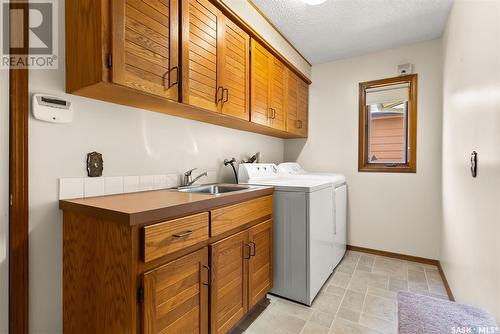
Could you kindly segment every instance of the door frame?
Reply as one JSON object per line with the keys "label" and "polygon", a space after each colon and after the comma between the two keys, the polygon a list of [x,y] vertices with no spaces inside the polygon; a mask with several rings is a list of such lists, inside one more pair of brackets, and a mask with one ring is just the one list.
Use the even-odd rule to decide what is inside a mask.
{"label": "door frame", "polygon": [[[9,199],[10,203],[9,210],[9,240],[8,245],[9,267],[9,334],[27,334],[29,330],[29,242],[29,216],[28,177],[28,133],[29,99],[28,83],[29,69],[9,68]],[[10,48],[10,55],[29,53],[29,39],[28,35],[29,19],[28,1],[24,0],[24,2],[10,1],[9,9],[23,9],[23,20],[22,31],[24,44],[22,48]],[[12,19],[12,10],[8,15]]]}

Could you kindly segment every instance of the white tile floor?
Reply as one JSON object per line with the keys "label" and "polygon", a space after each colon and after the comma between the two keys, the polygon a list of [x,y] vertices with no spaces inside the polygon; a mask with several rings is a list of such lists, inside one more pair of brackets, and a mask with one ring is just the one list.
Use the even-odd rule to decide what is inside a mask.
{"label": "white tile floor", "polygon": [[333,334],[364,334],[397,333],[397,291],[410,291],[448,299],[445,288],[436,266],[429,265],[356,252],[349,251],[314,301],[312,307],[307,307],[269,294],[267,301],[255,309],[232,333],[264,334],[271,333],[304,334],[308,333]]}

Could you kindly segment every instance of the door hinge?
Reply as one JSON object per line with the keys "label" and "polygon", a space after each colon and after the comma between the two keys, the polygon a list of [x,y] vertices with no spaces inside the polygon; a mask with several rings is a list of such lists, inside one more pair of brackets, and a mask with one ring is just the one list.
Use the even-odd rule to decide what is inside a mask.
{"label": "door hinge", "polygon": [[13,196],[14,195],[10,194],[9,199],[10,206],[13,206]]}
{"label": "door hinge", "polygon": [[137,294],[137,302],[138,304],[142,304],[144,301],[144,290],[141,286],[139,289],[138,287]]}
{"label": "door hinge", "polygon": [[107,56],[107,67],[110,68],[112,67],[112,56],[113,55],[109,54]]}

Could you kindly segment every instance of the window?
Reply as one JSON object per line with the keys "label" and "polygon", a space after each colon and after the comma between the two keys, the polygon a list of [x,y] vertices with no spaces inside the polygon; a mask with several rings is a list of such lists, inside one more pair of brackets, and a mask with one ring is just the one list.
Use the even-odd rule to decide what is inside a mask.
{"label": "window", "polygon": [[417,93],[417,74],[360,83],[359,86],[359,145],[358,168],[359,172],[416,172]]}

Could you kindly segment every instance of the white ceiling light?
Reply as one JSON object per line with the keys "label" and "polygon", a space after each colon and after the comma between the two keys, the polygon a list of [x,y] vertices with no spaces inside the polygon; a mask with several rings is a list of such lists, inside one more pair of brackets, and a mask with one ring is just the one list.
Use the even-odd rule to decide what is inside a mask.
{"label": "white ceiling light", "polygon": [[325,2],[327,0],[301,0],[305,3],[309,5],[319,5]]}

